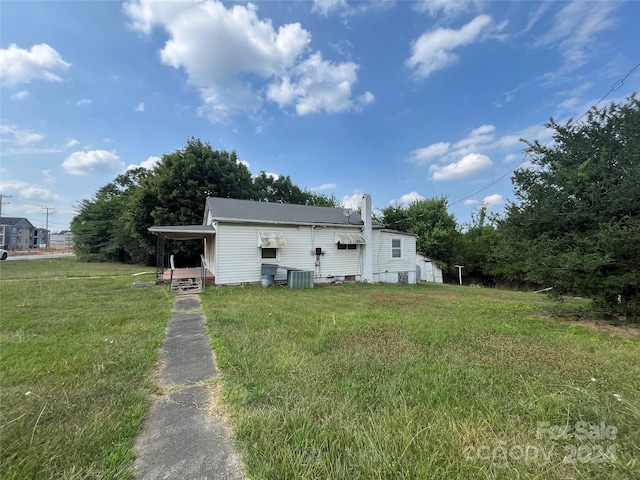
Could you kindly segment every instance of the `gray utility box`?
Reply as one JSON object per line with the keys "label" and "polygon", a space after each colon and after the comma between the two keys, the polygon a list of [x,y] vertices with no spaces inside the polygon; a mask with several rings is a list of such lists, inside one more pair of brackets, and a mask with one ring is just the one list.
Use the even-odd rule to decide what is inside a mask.
{"label": "gray utility box", "polygon": [[298,289],[307,288],[314,288],[314,272],[312,271],[288,270],[287,275],[287,284],[289,288],[294,288]]}
{"label": "gray utility box", "polygon": [[261,274],[264,275],[271,275],[275,276],[277,273],[278,265],[276,264],[271,264],[263,263],[261,267]]}
{"label": "gray utility box", "polygon": [[268,287],[273,285],[275,275],[277,274],[278,266],[277,264],[262,264],[261,269],[261,283],[264,288]]}

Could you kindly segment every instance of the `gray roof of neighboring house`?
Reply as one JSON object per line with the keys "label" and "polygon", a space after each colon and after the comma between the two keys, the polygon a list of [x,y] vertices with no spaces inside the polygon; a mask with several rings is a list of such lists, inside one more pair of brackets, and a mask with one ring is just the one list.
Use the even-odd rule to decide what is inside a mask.
{"label": "gray roof of neighboring house", "polygon": [[[27,218],[23,217],[1,217],[0,220],[0,224],[2,225],[11,226],[15,226],[21,223],[28,228],[35,228],[34,226]],[[25,221],[27,225],[25,225]]]}
{"label": "gray roof of neighboring house", "polygon": [[[333,225],[356,226],[360,227],[364,224],[359,213],[355,212],[345,216],[345,208],[324,207],[244,200],[214,197],[208,197],[205,215],[205,222],[207,211],[217,221],[261,223],[299,224],[318,225]],[[375,221],[373,226],[380,226]]]}

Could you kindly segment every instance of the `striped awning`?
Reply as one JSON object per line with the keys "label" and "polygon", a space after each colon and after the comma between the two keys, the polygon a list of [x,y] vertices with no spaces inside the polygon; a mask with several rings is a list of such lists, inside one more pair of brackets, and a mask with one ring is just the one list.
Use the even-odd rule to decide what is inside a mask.
{"label": "striped awning", "polygon": [[353,232],[355,233],[335,233],[335,239],[336,243],[339,243],[344,245],[365,244],[367,243],[361,233]]}
{"label": "striped awning", "polygon": [[258,231],[258,247],[263,248],[281,248],[286,246],[286,242],[282,232],[276,231]]}

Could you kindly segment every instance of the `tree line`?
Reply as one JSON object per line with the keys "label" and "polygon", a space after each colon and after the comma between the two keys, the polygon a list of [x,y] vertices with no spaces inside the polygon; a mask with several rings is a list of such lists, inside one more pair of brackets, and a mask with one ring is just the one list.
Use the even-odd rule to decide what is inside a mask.
{"label": "tree line", "polygon": [[[552,119],[546,126],[553,130],[553,141],[543,145],[536,141],[525,143],[529,164],[518,169],[513,174],[515,201],[508,203],[502,215],[490,214],[485,204],[474,212],[469,222],[461,225],[449,211],[447,197],[423,199],[406,206],[387,206],[375,218],[386,227],[417,234],[417,251],[438,261],[447,273],[453,276],[456,264],[464,265],[466,278],[481,285],[552,289],[554,295],[580,295],[591,299],[595,310],[603,316],[638,322],[640,317],[640,103],[634,95],[625,102],[591,110],[583,121],[570,121],[560,125]],[[147,231],[151,225],[185,225],[202,223],[202,209],[207,196],[338,207],[337,199],[301,189],[288,177],[274,177],[262,172],[254,178],[235,152],[213,150],[210,145],[192,137],[185,148],[164,156],[153,170],[140,169],[130,170],[99,190],[92,199],[81,201],[71,225],[78,257],[85,260],[150,263],[156,253],[156,239]],[[172,248],[185,255],[200,255],[201,242],[178,242]]]}
{"label": "tree line", "polygon": [[[337,207],[338,203],[335,197],[318,194],[301,188],[294,184],[289,176],[275,176],[262,172],[254,178],[245,164],[239,161],[237,153],[215,150],[207,143],[191,137],[184,148],[163,156],[158,165],[151,170],[140,168],[129,170],[98,190],[92,198],[83,200],[76,206],[77,213],[72,220],[70,227],[74,235],[75,252],[80,260],[91,261],[120,262],[151,264],[155,261],[157,239],[147,229],[154,225],[202,225],[202,214],[207,196],[275,202]],[[171,247],[173,252],[186,258],[199,258],[201,251],[201,241],[174,242]]]}

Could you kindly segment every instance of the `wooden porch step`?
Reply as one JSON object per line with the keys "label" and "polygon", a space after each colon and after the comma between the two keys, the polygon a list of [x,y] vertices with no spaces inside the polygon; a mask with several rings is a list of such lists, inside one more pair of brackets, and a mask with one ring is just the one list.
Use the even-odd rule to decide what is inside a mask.
{"label": "wooden porch step", "polygon": [[177,293],[201,293],[202,289],[201,279],[190,279],[174,279],[171,285],[171,290],[177,291]]}

